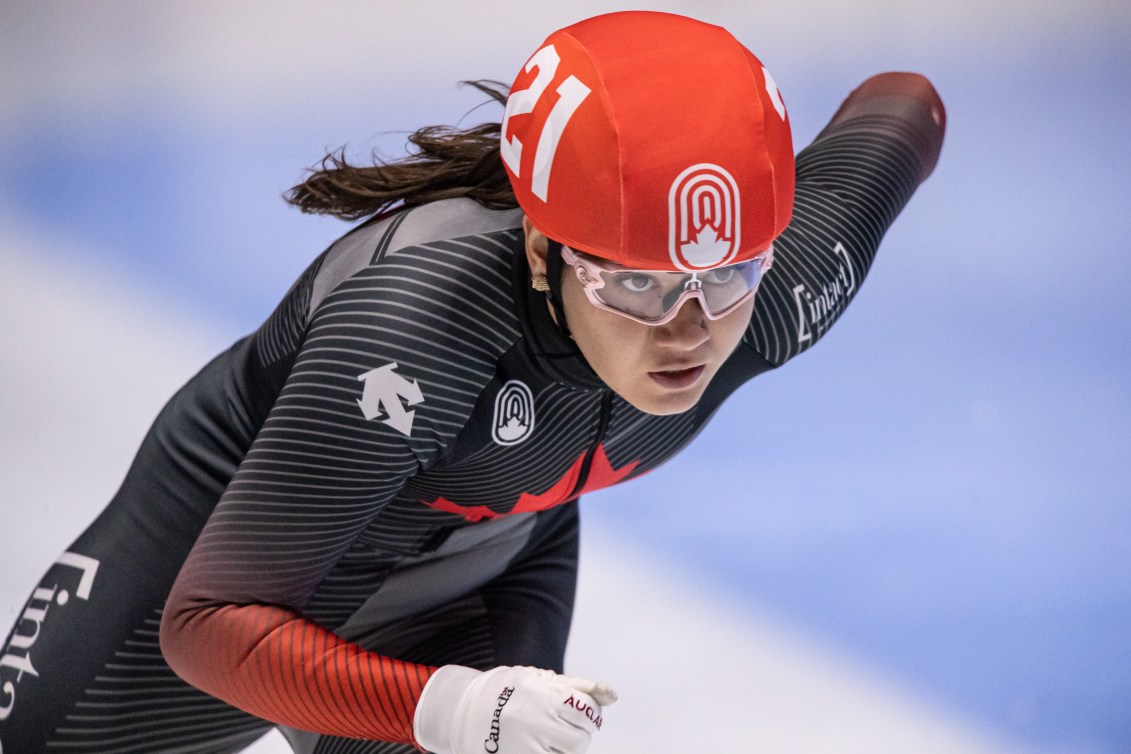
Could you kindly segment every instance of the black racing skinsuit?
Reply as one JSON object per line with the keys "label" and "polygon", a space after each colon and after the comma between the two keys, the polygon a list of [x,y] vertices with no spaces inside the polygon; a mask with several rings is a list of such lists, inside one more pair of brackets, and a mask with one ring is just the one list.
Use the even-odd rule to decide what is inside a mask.
{"label": "black racing skinsuit", "polygon": [[119,492],[105,510],[47,573],[17,621],[0,654],[0,754],[52,752],[237,752],[276,723],[287,727],[299,750],[323,752],[407,752],[412,750],[412,717],[421,689],[437,664],[525,664],[560,669],[575,595],[578,496],[652,470],[684,447],[738,385],[806,350],[831,326],[859,289],[884,233],[938,158],[944,122],[941,103],[926,80],[907,74],[884,74],[860,86],[798,160],[794,220],[775,244],[775,264],[762,283],[745,337],[692,410],[672,416],[644,415],[603,385],[553,322],[541,295],[530,290],[519,211],[490,211],[466,199],[433,203],[358,227],[316,259],[261,328],[215,359],[171,399],[149,432]]}

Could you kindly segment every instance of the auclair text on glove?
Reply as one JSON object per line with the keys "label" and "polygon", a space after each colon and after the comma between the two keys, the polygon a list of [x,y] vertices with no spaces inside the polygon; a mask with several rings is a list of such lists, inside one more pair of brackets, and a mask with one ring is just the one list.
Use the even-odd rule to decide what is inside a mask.
{"label": "auclair text on glove", "polygon": [[499,749],[500,719],[503,708],[506,705],[514,691],[514,687],[504,687],[498,698],[497,705],[492,717],[489,736],[484,741],[484,749],[490,754],[496,754]]}
{"label": "auclair text on glove", "polygon": [[598,731],[601,729],[603,719],[601,713],[596,710],[591,704],[576,699],[572,693],[564,703],[585,715],[587,719],[593,723]]}

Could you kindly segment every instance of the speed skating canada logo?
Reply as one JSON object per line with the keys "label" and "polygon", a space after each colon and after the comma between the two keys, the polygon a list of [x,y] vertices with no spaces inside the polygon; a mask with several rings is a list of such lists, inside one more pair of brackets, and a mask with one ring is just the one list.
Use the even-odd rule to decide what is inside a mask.
{"label": "speed skating canada logo", "polygon": [[669,192],[669,252],[674,265],[681,270],[692,272],[724,265],[738,253],[740,239],[740,197],[737,183],[731,174],[720,166],[708,163],[700,163],[687,168],[674,180]]}
{"label": "speed skating canada logo", "polygon": [[517,380],[510,380],[505,384],[496,397],[492,427],[493,440],[500,445],[512,445],[520,443],[530,435],[534,426],[534,402],[531,390],[525,383]]}

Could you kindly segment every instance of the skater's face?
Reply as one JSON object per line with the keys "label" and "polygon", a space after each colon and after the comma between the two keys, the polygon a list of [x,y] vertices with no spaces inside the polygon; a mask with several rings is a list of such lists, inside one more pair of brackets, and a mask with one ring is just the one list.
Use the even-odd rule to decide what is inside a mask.
{"label": "skater's face", "polygon": [[[697,404],[713,377],[738,344],[750,319],[754,304],[752,297],[718,319],[708,319],[699,300],[692,298],[682,303],[674,317],[662,324],[649,325],[592,304],[576,276],[567,265],[561,279],[562,304],[570,332],[579,349],[595,372],[611,389],[636,408],[649,414],[664,415],[685,412]],[[527,258],[533,274],[546,274],[547,239],[524,218]]]}

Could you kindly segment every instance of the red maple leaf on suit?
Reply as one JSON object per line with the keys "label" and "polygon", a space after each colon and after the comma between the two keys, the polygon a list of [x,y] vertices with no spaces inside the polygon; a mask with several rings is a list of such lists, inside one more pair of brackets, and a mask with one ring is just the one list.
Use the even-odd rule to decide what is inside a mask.
{"label": "red maple leaf on suit", "polygon": [[618,469],[613,469],[602,444],[596,448],[584,485],[575,494],[571,494],[584,463],[585,453],[580,454],[558,481],[541,494],[521,493],[517,501],[510,511],[499,513],[484,505],[465,506],[442,497],[425,504],[434,509],[460,515],[473,523],[506,515],[544,510],[576,498],[582,495],[620,482],[634,470],[640,461],[633,461]]}

